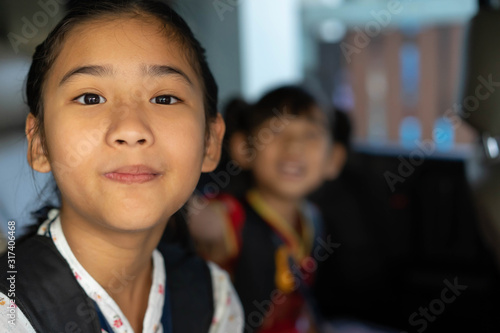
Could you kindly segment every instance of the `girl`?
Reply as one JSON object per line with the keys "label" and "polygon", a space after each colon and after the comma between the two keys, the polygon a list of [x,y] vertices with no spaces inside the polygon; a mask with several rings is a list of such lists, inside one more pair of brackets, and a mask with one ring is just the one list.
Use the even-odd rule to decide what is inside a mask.
{"label": "girl", "polygon": [[27,97],[30,110],[26,123],[29,163],[35,171],[52,172],[60,192],[61,209],[50,211],[47,219],[38,229],[37,235],[30,236],[9,250],[13,255],[1,259],[0,304],[0,326],[4,332],[238,332],[242,329],[241,308],[226,275],[213,264],[207,264],[181,248],[159,243],[168,221],[185,203],[193,191],[201,173],[213,170],[218,162],[225,123],[217,112],[217,87],[204,56],[204,51],[184,21],[168,6],[158,2],[133,0],[84,2],[70,11],[35,52],[27,81]]}
{"label": "girl", "polygon": [[200,200],[192,200],[190,229],[203,256],[217,262],[230,272],[245,310],[245,332],[314,332],[319,321],[313,319],[316,313],[309,291],[316,268],[315,259],[319,260],[332,253],[332,249],[320,247],[327,242],[317,242],[320,232],[319,214],[304,198],[322,183],[324,179],[335,177],[336,166],[332,159],[333,155],[330,125],[332,120],[310,93],[298,87],[286,86],[269,92],[256,104],[242,108],[239,121],[232,122],[240,125],[227,140],[231,157],[243,169],[251,172],[252,186],[241,199],[225,194],[218,196],[203,207]]}

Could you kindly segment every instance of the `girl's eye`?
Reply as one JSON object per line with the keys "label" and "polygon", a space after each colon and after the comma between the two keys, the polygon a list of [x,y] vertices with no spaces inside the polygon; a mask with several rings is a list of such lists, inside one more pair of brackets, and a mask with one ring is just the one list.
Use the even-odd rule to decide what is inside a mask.
{"label": "girl's eye", "polygon": [[172,96],[168,95],[162,95],[153,98],[149,101],[155,104],[171,105],[174,104],[178,103],[180,100]]}
{"label": "girl's eye", "polygon": [[106,100],[106,99],[100,95],[91,93],[87,93],[80,96],[73,100],[77,102],[84,105],[90,105],[101,104],[107,101]]}

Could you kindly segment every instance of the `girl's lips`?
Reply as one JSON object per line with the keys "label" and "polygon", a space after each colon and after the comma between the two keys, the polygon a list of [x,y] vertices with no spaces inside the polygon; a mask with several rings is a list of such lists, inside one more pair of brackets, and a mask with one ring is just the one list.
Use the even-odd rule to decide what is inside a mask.
{"label": "girl's lips", "polygon": [[110,172],[105,172],[104,176],[109,179],[115,181],[127,184],[138,184],[150,181],[157,178],[161,175],[159,171],[144,165],[135,165],[133,166],[126,166],[118,168]]}

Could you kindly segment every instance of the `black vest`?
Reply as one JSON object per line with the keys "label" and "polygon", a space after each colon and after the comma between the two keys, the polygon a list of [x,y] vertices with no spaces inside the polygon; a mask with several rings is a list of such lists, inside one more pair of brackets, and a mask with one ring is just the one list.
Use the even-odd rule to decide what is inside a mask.
{"label": "black vest", "polygon": [[[36,235],[28,238],[20,243],[15,249],[15,297],[10,297],[22,311],[36,331],[42,333],[64,333],[68,332],[95,333],[101,333],[101,327],[93,301],[88,297],[75,278],[68,264],[58,251],[50,238]],[[211,324],[214,311],[211,277],[209,269],[205,262],[194,255],[175,245],[161,244],[158,248],[165,260],[173,333],[207,333]],[[14,274],[10,274],[7,259],[7,253],[0,258],[0,291],[9,297],[10,281],[6,279]]]}
{"label": "black vest", "polygon": [[[250,333],[258,330],[271,307],[273,307],[272,298],[276,297],[278,289],[275,281],[276,269],[275,254],[277,249],[283,244],[283,240],[278,236],[276,232],[252,207],[246,200],[242,200],[243,207],[245,211],[245,221],[241,231],[242,245],[233,272],[233,283],[239,297],[245,313],[245,331]],[[320,233],[320,226],[315,224],[314,227],[315,234],[314,239],[316,240]],[[309,296],[304,294],[305,290],[299,288],[299,292],[304,296]],[[306,298],[310,304],[313,300]],[[305,287],[304,283],[300,283],[302,287]]]}
{"label": "black vest", "polygon": [[283,244],[274,230],[246,201],[244,201],[245,217],[245,222],[241,231],[242,241],[242,245],[233,273],[233,283],[242,304],[245,315],[245,330],[250,333],[257,331],[260,327],[272,304],[272,299],[273,291],[277,290],[275,279],[276,272],[275,253],[279,246]]}

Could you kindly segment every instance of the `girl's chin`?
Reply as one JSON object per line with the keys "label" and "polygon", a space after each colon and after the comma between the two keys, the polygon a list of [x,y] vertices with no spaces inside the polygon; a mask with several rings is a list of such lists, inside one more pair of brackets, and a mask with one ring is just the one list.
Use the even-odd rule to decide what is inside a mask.
{"label": "girl's chin", "polygon": [[156,217],[152,217],[151,214],[115,214],[114,216],[110,216],[102,222],[108,228],[116,231],[131,232],[137,232],[146,231],[157,228],[162,224],[166,224],[168,218],[161,218],[161,216]]}
{"label": "girl's chin", "polygon": [[116,223],[110,223],[105,226],[106,227],[111,230],[116,232],[133,233],[138,233],[145,232],[153,230],[157,228],[159,224],[157,223],[120,223],[122,224]]}

